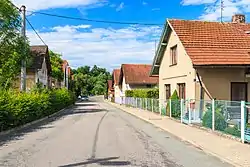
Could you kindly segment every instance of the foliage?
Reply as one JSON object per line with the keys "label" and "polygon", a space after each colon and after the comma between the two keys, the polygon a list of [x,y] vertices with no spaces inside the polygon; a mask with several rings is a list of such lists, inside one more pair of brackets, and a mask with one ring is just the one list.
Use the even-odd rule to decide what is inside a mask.
{"label": "foliage", "polygon": [[233,126],[235,127],[228,127],[223,131],[226,132],[226,133],[237,137],[241,137],[241,133],[237,126]]}
{"label": "foliage", "polygon": [[137,89],[133,90],[126,90],[125,95],[126,97],[130,97],[145,98],[153,98],[158,99],[159,97],[159,89]]}
{"label": "foliage", "polygon": [[9,0],[1,0],[0,3],[0,89],[5,89],[10,88],[11,84],[12,84],[16,77],[16,76],[20,74],[21,64],[21,60],[28,60],[29,56],[29,49],[27,40],[22,37],[20,33],[21,23],[21,18],[20,18],[18,10],[13,7]]}
{"label": "foliage", "polygon": [[[226,123],[225,119],[223,115],[223,105],[219,103],[215,104],[215,130],[223,131],[226,127]],[[207,110],[204,115],[202,120],[202,124],[203,126],[208,128],[212,128],[212,105],[209,103],[207,103],[206,106]]]}
{"label": "foliage", "polygon": [[12,90],[6,91],[1,91],[0,94],[0,131],[1,131],[16,127],[32,121],[36,120],[53,113],[71,104],[73,104],[75,99],[73,94],[65,89],[49,90],[35,89],[29,93],[23,93],[11,91]]}
{"label": "foliage", "polygon": [[74,91],[76,92],[77,96],[82,94],[86,94],[101,95],[105,94],[107,90],[107,80],[111,79],[111,76],[109,72],[104,68],[100,68],[95,65],[92,69],[88,66],[81,67],[77,68],[79,69],[73,70],[74,76]]}
{"label": "foliage", "polygon": [[[171,100],[171,111],[172,117],[176,118],[180,118],[181,114],[180,99],[179,99],[177,91],[175,90],[171,96],[170,98]],[[167,115],[169,115],[170,111],[170,105],[168,102],[166,107],[167,109]]]}
{"label": "foliage", "polygon": [[63,75],[64,75],[62,68],[62,65],[63,61],[60,54],[55,53],[51,51],[50,52],[50,60],[52,68],[52,77],[58,80],[58,81],[62,81],[64,77]]}

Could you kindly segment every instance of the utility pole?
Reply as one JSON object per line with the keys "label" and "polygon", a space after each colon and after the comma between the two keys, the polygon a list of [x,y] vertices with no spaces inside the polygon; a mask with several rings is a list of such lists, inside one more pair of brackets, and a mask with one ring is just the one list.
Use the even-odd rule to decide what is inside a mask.
{"label": "utility pole", "polygon": [[[21,83],[20,87],[21,91],[25,92],[26,90],[26,61],[24,58],[21,63],[21,80],[20,84]],[[23,37],[24,43],[26,43],[26,8],[25,6],[21,6],[20,10],[22,15],[22,28],[21,32]],[[26,53],[26,46],[24,46],[23,51],[24,56]]]}

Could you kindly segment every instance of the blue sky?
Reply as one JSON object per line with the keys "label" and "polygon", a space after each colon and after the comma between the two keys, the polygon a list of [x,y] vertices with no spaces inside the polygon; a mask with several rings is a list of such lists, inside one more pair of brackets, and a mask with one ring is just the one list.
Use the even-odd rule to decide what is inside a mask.
{"label": "blue sky", "polygon": [[[40,35],[44,40],[51,50],[62,54],[64,59],[67,59],[72,67],[75,68],[84,65],[97,65],[111,69],[119,67],[121,63],[146,63],[151,64],[154,56],[155,46],[155,42],[159,41],[163,26],[159,25],[153,26],[108,24],[64,19],[36,14],[30,15],[30,12],[28,12],[28,19],[36,29]],[[167,18],[215,21],[219,20],[220,16],[220,0],[129,0],[12,0],[16,6],[26,5],[28,11],[37,11],[42,12],[61,15],[91,19],[127,22],[138,22],[147,23],[164,24]],[[223,17],[224,21],[229,21],[234,13],[242,13],[248,15],[250,11],[250,0],[224,0],[224,6]],[[43,44],[28,26],[27,34],[32,45]]]}

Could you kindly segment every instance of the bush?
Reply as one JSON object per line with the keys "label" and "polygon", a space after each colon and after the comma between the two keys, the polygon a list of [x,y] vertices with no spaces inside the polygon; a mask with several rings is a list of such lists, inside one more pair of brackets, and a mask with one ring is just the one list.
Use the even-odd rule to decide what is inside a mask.
{"label": "bush", "polygon": [[35,90],[29,93],[22,93],[11,91],[1,91],[0,94],[0,131],[6,130],[15,127],[19,126],[24,124],[44,117],[56,112],[61,109],[74,103],[75,99],[74,94],[65,89],[50,90],[39,90],[40,91]]}
{"label": "bush", "polygon": [[223,131],[226,133],[237,137],[241,137],[241,131],[237,128],[239,127],[235,126],[233,127],[228,127]]}
{"label": "bush", "polygon": [[[225,109],[223,103],[217,102],[215,104],[215,130],[224,131],[224,130],[227,126],[227,124],[223,115],[224,109]],[[211,103],[207,103],[206,105],[206,109],[207,109],[204,115],[202,120],[202,124],[203,126],[208,128],[212,128],[212,105]]]}
{"label": "bush", "polygon": [[159,97],[159,89],[137,89],[133,90],[128,90],[125,92],[125,96],[128,97],[146,98],[153,98],[158,99]]}
{"label": "bush", "polygon": [[[226,122],[223,116],[220,112],[216,111],[215,112],[215,130],[224,131],[224,130],[226,127]],[[204,114],[202,121],[202,125],[205,127],[212,129],[212,112],[213,111],[209,110]]]}
{"label": "bush", "polygon": [[[171,100],[171,114],[172,114],[171,116],[175,118],[179,118],[181,117],[181,113],[180,100],[178,96],[178,94],[176,90],[175,90],[171,96],[170,98]],[[167,109],[167,115],[170,115],[170,105],[168,102],[166,107]]]}
{"label": "bush", "polygon": [[133,91],[131,90],[126,90],[125,95],[127,97],[133,97]]}

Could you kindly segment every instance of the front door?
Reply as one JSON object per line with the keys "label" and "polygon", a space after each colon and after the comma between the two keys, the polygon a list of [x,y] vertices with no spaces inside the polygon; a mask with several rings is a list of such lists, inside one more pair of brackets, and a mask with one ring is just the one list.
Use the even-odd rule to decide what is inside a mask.
{"label": "front door", "polygon": [[247,83],[243,82],[232,82],[231,85],[231,101],[247,101]]}

